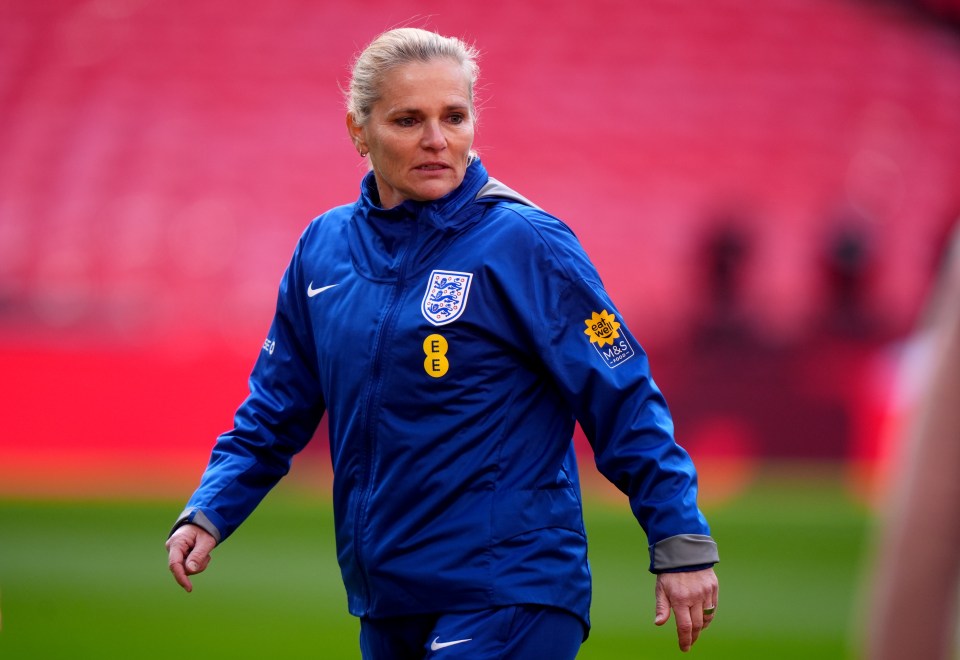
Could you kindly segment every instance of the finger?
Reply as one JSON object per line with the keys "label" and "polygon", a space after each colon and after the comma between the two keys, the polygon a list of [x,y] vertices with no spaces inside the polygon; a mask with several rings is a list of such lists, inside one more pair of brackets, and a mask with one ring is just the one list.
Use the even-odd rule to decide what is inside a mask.
{"label": "finger", "polygon": [[199,535],[194,546],[187,557],[185,562],[187,573],[192,575],[201,572],[206,569],[211,560],[211,552],[216,544],[212,536],[205,534]]}
{"label": "finger", "polygon": [[690,608],[691,621],[692,625],[691,636],[691,647],[697,640],[704,626],[704,614],[702,608],[698,605]]}
{"label": "finger", "polygon": [[655,625],[660,626],[664,625],[669,620],[670,614],[670,603],[668,599],[659,577],[657,578],[655,590],[656,603],[655,610]]}
{"label": "finger", "polygon": [[192,584],[187,576],[184,561],[184,549],[180,543],[168,543],[168,566],[175,580],[185,591],[192,592]]}
{"label": "finger", "polygon": [[706,630],[710,625],[714,619],[714,615],[710,614],[710,615],[704,613],[703,618],[702,630]]}
{"label": "finger", "polygon": [[210,555],[202,551],[198,551],[195,548],[187,557],[184,563],[187,575],[194,575],[203,572],[209,564],[212,558]]}
{"label": "finger", "polygon": [[676,620],[679,648],[684,652],[688,651],[691,647],[695,638],[693,631],[693,623],[690,608],[686,607],[674,608],[674,615]]}
{"label": "finger", "polygon": [[705,629],[708,627],[715,617],[718,604],[719,586],[715,580],[711,588],[712,598],[709,602],[713,604],[705,606],[704,611],[704,623],[703,628]]}
{"label": "finger", "polygon": [[189,578],[188,578],[182,563],[171,564],[170,569],[176,582],[187,592],[192,592],[192,583]]}
{"label": "finger", "polygon": [[715,617],[716,609],[716,604],[708,607],[703,608],[703,629],[707,629]]}

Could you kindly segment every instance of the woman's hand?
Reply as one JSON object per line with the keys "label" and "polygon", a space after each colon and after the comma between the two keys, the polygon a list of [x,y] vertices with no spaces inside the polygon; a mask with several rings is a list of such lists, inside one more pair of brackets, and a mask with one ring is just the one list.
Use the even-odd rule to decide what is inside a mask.
{"label": "woman's hand", "polygon": [[188,576],[200,573],[206,569],[211,560],[210,553],[216,545],[216,539],[205,530],[193,524],[185,524],[177,529],[166,542],[166,547],[168,551],[168,566],[178,584],[187,592],[191,592],[193,587]]}
{"label": "woman's hand", "polygon": [[704,629],[708,627],[714,618],[718,601],[718,581],[713,568],[689,572],[662,573],[657,576],[655,591],[656,595],[656,611],[655,624],[659,626],[664,624],[670,619],[670,609],[674,611],[680,649],[684,652],[688,651]]}

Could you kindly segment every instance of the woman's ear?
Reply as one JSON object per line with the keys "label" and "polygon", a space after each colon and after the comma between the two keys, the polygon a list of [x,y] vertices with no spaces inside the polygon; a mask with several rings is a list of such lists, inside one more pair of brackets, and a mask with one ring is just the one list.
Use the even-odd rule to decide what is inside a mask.
{"label": "woman's ear", "polygon": [[369,151],[363,138],[363,127],[355,122],[352,112],[348,112],[345,119],[346,125],[350,138],[356,149],[361,156],[365,156]]}

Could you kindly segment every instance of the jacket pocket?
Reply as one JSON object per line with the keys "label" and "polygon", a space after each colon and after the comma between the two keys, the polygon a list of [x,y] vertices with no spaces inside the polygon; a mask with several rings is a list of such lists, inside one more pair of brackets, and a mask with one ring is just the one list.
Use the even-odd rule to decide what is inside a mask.
{"label": "jacket pocket", "polygon": [[549,489],[510,491],[497,493],[493,505],[492,536],[494,542],[501,542],[518,535],[546,528],[563,528],[584,536],[581,505],[575,489],[570,487]]}

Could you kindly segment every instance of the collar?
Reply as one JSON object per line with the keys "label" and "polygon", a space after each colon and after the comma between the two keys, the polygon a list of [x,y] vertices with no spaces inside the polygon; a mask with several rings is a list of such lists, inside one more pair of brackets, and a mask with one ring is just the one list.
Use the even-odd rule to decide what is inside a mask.
{"label": "collar", "polygon": [[488,181],[488,174],[477,157],[467,167],[462,183],[455,189],[440,199],[424,202],[408,200],[390,210],[380,207],[373,172],[367,172],[361,184],[361,195],[355,205],[349,229],[349,243],[352,260],[359,273],[374,280],[387,281],[403,276],[411,277],[432,266],[455,234],[465,230],[480,220],[486,205],[475,203],[478,193]]}
{"label": "collar", "polygon": [[424,202],[408,200],[391,209],[381,208],[374,172],[372,170],[366,173],[361,183],[361,193],[358,202],[358,210],[375,222],[381,219],[392,221],[414,219],[438,229],[457,229],[472,217],[473,213],[461,213],[466,207],[477,199],[489,180],[489,175],[478,157],[474,156],[467,166],[463,180],[457,188],[439,199]]}

